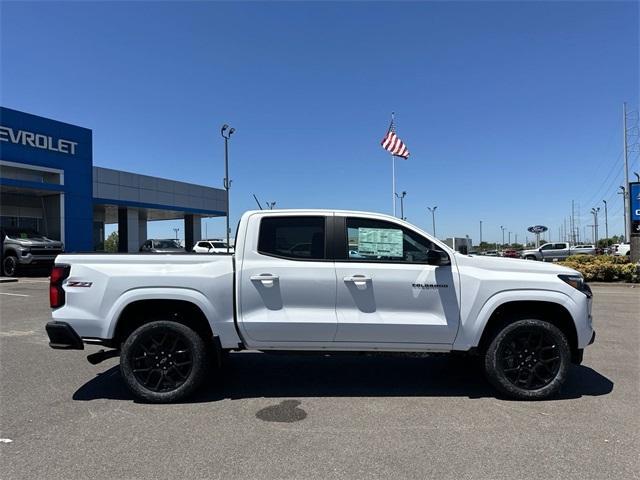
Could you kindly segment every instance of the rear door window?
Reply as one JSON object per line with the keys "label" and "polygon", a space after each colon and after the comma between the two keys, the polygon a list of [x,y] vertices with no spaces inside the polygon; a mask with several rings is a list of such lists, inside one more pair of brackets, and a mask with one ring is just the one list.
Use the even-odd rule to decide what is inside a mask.
{"label": "rear door window", "polygon": [[298,260],[323,260],[327,258],[326,254],[325,225],[326,221],[324,216],[285,216],[283,217],[265,217],[261,220],[258,244],[258,251],[262,254]]}

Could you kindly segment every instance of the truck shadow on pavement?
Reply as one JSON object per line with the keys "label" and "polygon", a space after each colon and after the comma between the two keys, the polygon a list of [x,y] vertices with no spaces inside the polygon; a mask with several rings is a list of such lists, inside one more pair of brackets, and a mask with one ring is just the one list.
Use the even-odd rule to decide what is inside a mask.
{"label": "truck shadow on pavement", "polygon": [[[436,397],[501,398],[486,381],[478,363],[469,359],[444,356],[379,356],[351,354],[328,355],[280,354],[264,354],[255,351],[229,354],[222,371],[213,370],[208,383],[187,403],[211,402],[224,399],[302,397],[404,397],[415,396]],[[576,399],[585,396],[599,396],[609,394],[613,389],[614,382],[587,366],[572,366],[567,380],[560,394],[552,400]],[[73,396],[73,400],[86,401],[98,399],[135,400],[121,379],[119,367],[115,366],[101,373],[78,389]]]}

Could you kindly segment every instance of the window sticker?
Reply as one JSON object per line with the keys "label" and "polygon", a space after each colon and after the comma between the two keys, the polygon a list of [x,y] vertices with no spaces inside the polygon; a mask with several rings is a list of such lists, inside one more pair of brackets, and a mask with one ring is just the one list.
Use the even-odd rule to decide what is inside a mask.
{"label": "window sticker", "polygon": [[359,237],[358,254],[365,256],[388,257],[403,258],[403,230],[397,229],[358,228],[358,239]]}

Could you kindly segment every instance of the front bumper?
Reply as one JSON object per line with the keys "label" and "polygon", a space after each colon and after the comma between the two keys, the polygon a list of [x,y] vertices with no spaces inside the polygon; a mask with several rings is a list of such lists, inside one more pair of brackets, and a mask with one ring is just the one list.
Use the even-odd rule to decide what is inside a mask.
{"label": "front bumper", "polygon": [[51,321],[46,324],[46,331],[50,341],[49,346],[55,349],[67,349],[84,350],[84,344],[82,339],[74,329],[67,322]]}

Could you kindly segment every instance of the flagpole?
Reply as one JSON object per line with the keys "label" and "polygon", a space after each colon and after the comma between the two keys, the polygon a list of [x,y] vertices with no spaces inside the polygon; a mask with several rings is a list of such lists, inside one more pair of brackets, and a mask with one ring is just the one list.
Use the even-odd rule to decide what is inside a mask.
{"label": "flagpole", "polygon": [[[392,201],[393,209],[392,207],[393,216],[396,216],[396,190],[395,167],[395,156],[391,153],[392,161]],[[394,129],[395,112],[391,112],[391,120],[390,129]]]}
{"label": "flagpole", "polygon": [[396,215],[396,190],[395,169],[395,156],[391,154],[392,160],[392,199],[393,209],[392,209],[394,218]]}

